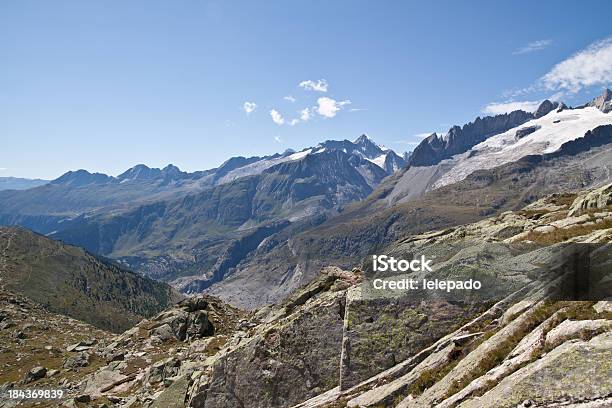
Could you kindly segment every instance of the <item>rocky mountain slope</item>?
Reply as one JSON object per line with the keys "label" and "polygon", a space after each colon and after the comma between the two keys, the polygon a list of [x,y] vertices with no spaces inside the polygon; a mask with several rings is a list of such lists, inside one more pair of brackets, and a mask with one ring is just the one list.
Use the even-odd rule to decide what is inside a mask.
{"label": "rocky mountain slope", "polygon": [[[590,106],[571,109],[545,100],[534,115],[519,113],[482,119],[455,129],[453,146],[467,146],[468,150],[432,165],[418,166],[411,164],[384,180],[368,198],[349,206],[338,215],[321,223],[290,233],[277,233],[237,264],[224,280],[207,289],[211,293],[246,308],[279,301],[291,291],[313,278],[321,267],[332,264],[346,269],[356,257],[365,257],[404,235],[466,223],[507,210],[518,209],[549,193],[575,190],[607,183],[612,173],[612,116]],[[497,134],[486,133],[476,137],[477,132],[493,132],[506,130]],[[430,143],[424,139],[422,146]],[[506,128],[520,122],[518,126]]]}
{"label": "rocky mountain slope", "polygon": [[171,305],[183,297],[167,284],[153,281],[94,256],[79,248],[58,242],[19,227],[0,227],[0,283],[5,289],[24,296],[42,305],[51,312],[64,314],[104,329],[118,332],[122,331],[148,316],[155,314]]}
{"label": "rocky mountain slope", "polygon": [[413,151],[408,161],[409,167],[434,165],[457,154],[463,153],[489,137],[503,132],[521,125],[529,120],[534,118],[534,114],[518,110],[511,113],[482,118],[477,117],[475,121],[467,124],[462,127],[457,126],[453,126],[445,135],[441,136],[434,133],[422,141]]}
{"label": "rocky mountain slope", "polygon": [[533,155],[492,169],[476,171],[462,181],[430,191],[419,197],[389,206],[387,199],[392,192],[399,174],[385,182],[367,199],[353,205],[337,216],[321,224],[292,235],[278,234],[269,238],[249,256],[236,266],[235,270],[221,282],[209,288],[208,292],[242,307],[256,307],[264,303],[274,303],[296,288],[313,278],[321,267],[331,264],[348,269],[356,260],[378,252],[388,244],[404,236],[475,221],[508,210],[517,210],[550,193],[575,191],[591,186],[599,186],[611,180],[612,166],[612,126],[603,126],[574,141],[567,142],[558,152],[542,155]]}
{"label": "rocky mountain slope", "polygon": [[[381,253],[410,259],[423,252],[434,258],[434,269],[425,278],[481,278],[486,289],[457,297],[438,293],[375,292],[371,288],[373,272],[367,262],[351,272],[326,267],[314,280],[278,304],[246,313],[208,296],[191,298],[117,336],[98,333],[66,350],[64,343],[50,345],[58,354],[52,362],[29,357],[38,347],[33,343],[37,336],[24,337],[18,342],[29,362],[10,378],[0,375],[2,388],[62,384],[68,391],[67,406],[168,407],[447,407],[554,407],[558,406],[603,407],[612,403],[608,362],[612,356],[612,306],[602,299],[612,294],[609,270],[612,263],[612,184],[596,189],[549,195],[520,210],[506,212],[475,223],[408,236],[389,244]],[[574,256],[587,256],[591,280],[588,298],[580,299],[561,282],[575,281],[575,269],[558,268],[576,264]],[[3,300],[3,325],[13,323],[23,303],[10,295]],[[589,249],[568,254],[567,248]]]}
{"label": "rocky mountain slope", "polygon": [[328,141],[299,152],[290,151],[272,156],[249,158],[232,158],[217,169],[187,174],[172,165],[160,170],[138,165],[115,178],[100,174],[91,174],[83,170],[68,173],[45,186],[22,192],[0,192],[0,223],[22,225],[66,242],[81,246],[94,253],[113,258],[132,268],[158,279],[168,280],[194,275],[205,285],[223,278],[224,274],[265,238],[289,226],[296,228],[302,223],[316,223],[340,210],[347,204],[367,197],[382,180],[405,164],[403,159],[392,151],[382,148],[364,135],[353,141]]}

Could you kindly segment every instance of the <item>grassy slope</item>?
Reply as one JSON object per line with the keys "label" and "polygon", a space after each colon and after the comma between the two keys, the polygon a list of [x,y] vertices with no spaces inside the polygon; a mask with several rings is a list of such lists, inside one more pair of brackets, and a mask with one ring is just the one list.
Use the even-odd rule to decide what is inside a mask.
{"label": "grassy slope", "polygon": [[82,249],[55,241],[21,228],[0,228],[0,275],[6,288],[15,292],[22,294],[46,307],[51,311],[64,314],[89,323],[101,328],[118,332],[130,327],[144,317],[150,316],[162,310],[179,299],[179,295],[168,285],[156,282],[116,266],[91,255]]}

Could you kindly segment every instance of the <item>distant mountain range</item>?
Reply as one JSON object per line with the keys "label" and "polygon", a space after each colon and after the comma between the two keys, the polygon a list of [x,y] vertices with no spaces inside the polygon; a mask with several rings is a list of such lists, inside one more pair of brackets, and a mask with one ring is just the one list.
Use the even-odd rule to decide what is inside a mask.
{"label": "distant mountain range", "polygon": [[[80,170],[67,173],[45,185],[22,191],[0,191],[0,224],[22,226],[113,259],[127,267],[171,283],[189,294],[206,290],[246,307],[277,301],[312,278],[322,266],[334,263],[343,266],[406,233],[414,233],[476,220],[503,210],[517,208],[548,192],[598,184],[610,176],[608,151],[612,121],[609,111],[611,92],[607,91],[593,101],[575,109],[545,100],[534,113],[520,111],[478,119],[463,126],[452,126],[444,136],[434,134],[423,140],[407,158],[380,146],[364,135],[351,142],[330,140],[298,152],[292,151],[261,157],[232,157],[216,169],[187,173],[172,165],[157,170],[139,164],[116,177]],[[547,184],[538,179],[547,175]],[[521,195],[513,188],[521,185]]]}
{"label": "distant mountain range", "polygon": [[12,177],[0,177],[0,191],[5,190],[25,190],[31,188],[37,187],[48,183],[48,180],[36,179],[32,179]]}
{"label": "distant mountain range", "polygon": [[[519,209],[545,195],[557,192],[574,191],[610,182],[612,171],[612,116],[591,105],[572,109],[545,101],[537,116],[527,113],[515,113],[477,120],[472,123],[507,123],[483,140],[469,133],[450,131],[439,139],[450,140],[452,134],[470,135],[468,139],[456,144],[465,146],[465,151],[446,159],[432,158],[429,165],[408,165],[383,181],[369,197],[350,206],[343,212],[321,224],[306,228],[298,232],[287,230],[275,235],[247,256],[236,266],[231,275],[208,289],[208,293],[223,297],[233,303],[252,308],[263,303],[274,303],[314,277],[322,267],[329,265],[351,268],[357,259],[365,259],[389,243],[407,236],[435,229],[441,229],[475,221],[508,210]],[[196,280],[182,287],[195,291],[201,289]],[[510,117],[519,117],[518,122],[512,121]],[[422,147],[432,140],[423,140]],[[468,124],[461,129],[473,128]]]}
{"label": "distant mountain range", "polygon": [[405,166],[404,159],[391,150],[380,147],[363,134],[355,141],[327,141],[298,152],[291,151],[264,157],[233,157],[215,169],[190,173],[183,172],[173,165],[158,170],[138,165],[115,177],[83,170],[71,171],[43,186],[25,191],[0,191],[0,223],[8,225],[22,225],[33,230],[85,248],[93,252],[118,259],[127,265],[157,278],[168,279],[192,275],[222,276],[236,261],[222,261],[224,254],[232,258],[251,251],[266,237],[284,228],[302,223],[320,222],[341,210],[345,205],[365,198],[388,176]]}

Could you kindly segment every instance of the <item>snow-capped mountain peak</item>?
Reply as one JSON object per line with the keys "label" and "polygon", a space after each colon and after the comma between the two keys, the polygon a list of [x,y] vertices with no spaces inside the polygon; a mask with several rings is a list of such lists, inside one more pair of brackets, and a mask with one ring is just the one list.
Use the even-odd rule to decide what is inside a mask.
{"label": "snow-capped mountain peak", "polygon": [[529,155],[537,155],[555,152],[565,143],[583,137],[587,131],[591,130],[598,126],[612,124],[612,115],[604,113],[595,107],[587,107],[579,109],[571,109],[552,111],[541,117],[534,119],[500,134],[493,136],[478,144],[466,152],[455,156],[442,162],[449,171],[440,178],[432,187],[436,188],[462,180],[476,170],[493,168],[506,163],[512,162]]}

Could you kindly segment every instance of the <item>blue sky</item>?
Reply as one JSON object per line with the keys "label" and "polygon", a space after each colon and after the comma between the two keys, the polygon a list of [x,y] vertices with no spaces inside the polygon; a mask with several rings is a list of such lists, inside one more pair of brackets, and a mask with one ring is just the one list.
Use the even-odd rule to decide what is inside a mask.
{"label": "blue sky", "polygon": [[609,23],[612,7],[611,1],[568,2],[550,1],[476,2],[334,1],[87,1],[38,1],[16,0],[0,2],[0,176],[55,178],[68,170],[82,168],[114,175],[140,162],[158,168],[171,162],[188,171],[215,167],[230,156],[271,154],[289,148],[300,149],[327,139],[353,139],[364,133],[399,152],[412,149],[424,133],[447,130],[452,124],[462,124],[488,112],[500,112],[513,107],[531,107],[544,98],[553,96],[574,105],[582,102],[612,83],[612,30]]}

